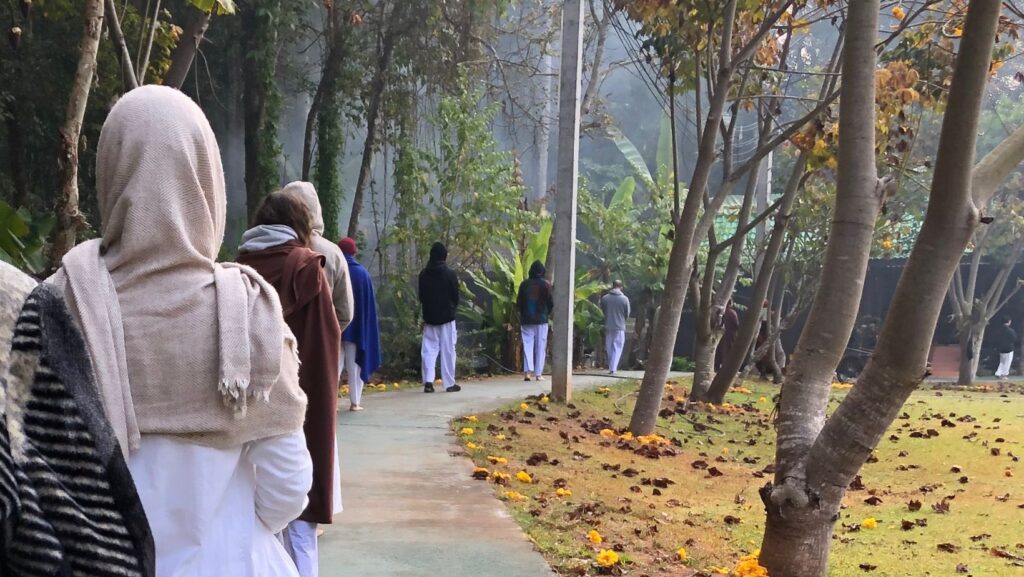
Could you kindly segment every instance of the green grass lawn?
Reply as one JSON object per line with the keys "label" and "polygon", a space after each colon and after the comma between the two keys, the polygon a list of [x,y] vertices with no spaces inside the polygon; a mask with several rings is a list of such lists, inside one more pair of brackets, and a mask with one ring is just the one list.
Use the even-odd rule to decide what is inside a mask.
{"label": "green grass lawn", "polygon": [[[701,408],[659,419],[658,433],[672,444],[644,444],[617,436],[628,423],[638,383],[626,382],[580,395],[567,407],[532,397],[498,412],[456,420],[454,427],[475,464],[493,474],[487,481],[552,565],[564,576],[600,573],[595,560],[600,549],[615,550],[620,560],[611,572],[650,577],[732,573],[738,559],[758,548],[763,528],[763,508],[757,490],[772,477],[764,472],[774,456],[774,433],[771,419],[777,387],[753,382],[729,394],[726,406]],[[913,395],[846,499],[833,543],[831,576],[862,576],[1024,575],[1024,472],[1016,457],[1024,454],[1024,396],[1017,390],[981,388],[972,391],[922,390]],[[685,381],[667,389],[663,406],[672,408],[687,395]],[[586,537],[592,529],[602,536],[602,544],[593,543]],[[510,475],[505,484],[494,483],[494,471]],[[835,387],[832,408],[847,392]],[[520,470],[529,473],[532,483],[515,478]],[[678,549],[686,548],[686,561],[679,558]]]}

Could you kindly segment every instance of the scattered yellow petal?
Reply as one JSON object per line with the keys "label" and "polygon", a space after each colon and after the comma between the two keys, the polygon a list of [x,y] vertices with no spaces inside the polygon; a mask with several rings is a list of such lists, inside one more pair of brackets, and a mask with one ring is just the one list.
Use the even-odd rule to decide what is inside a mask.
{"label": "scattered yellow petal", "polygon": [[465,427],[461,429],[460,434],[467,436],[473,435],[475,432],[473,428],[467,427]]}
{"label": "scattered yellow petal", "polygon": [[592,529],[587,533],[587,538],[591,543],[595,544],[599,544],[603,543],[603,538],[599,532]]}
{"label": "scattered yellow petal", "polygon": [[609,568],[619,563],[619,556],[615,551],[604,549],[599,552],[597,556],[597,563],[602,567]]}
{"label": "scattered yellow petal", "polygon": [[477,417],[473,415],[470,415],[463,418],[466,419],[464,420],[475,423],[479,421]]}
{"label": "scattered yellow petal", "polygon": [[714,574],[723,575],[727,575],[731,572],[729,568],[723,567],[713,567],[710,571]]}
{"label": "scattered yellow petal", "polygon": [[400,383],[396,383],[398,382],[394,383],[393,384],[393,388],[396,389],[400,389],[401,387]]}
{"label": "scattered yellow petal", "polygon": [[899,20],[903,20],[906,15],[905,11],[899,6],[895,6],[891,12],[894,17]]}
{"label": "scattered yellow petal", "polygon": [[515,491],[505,491],[504,495],[506,499],[514,501],[521,501],[529,499],[524,495]]}
{"label": "scattered yellow petal", "polygon": [[529,405],[526,403],[524,402],[520,404],[520,409],[523,410],[527,410],[529,409]]}
{"label": "scattered yellow petal", "polygon": [[471,442],[467,442],[465,446],[467,450],[476,450],[480,448],[480,446],[475,443]]}
{"label": "scattered yellow petal", "polygon": [[491,474],[491,480],[498,484],[506,484],[511,478],[511,474],[496,471]]}
{"label": "scattered yellow petal", "polygon": [[765,403],[767,402],[767,398],[763,396],[758,399],[759,404],[760,403]]}
{"label": "scattered yellow petal", "polygon": [[495,434],[495,439],[500,441],[504,441],[507,438],[505,434],[500,433],[496,435]]}
{"label": "scattered yellow petal", "polygon": [[728,447],[723,447],[721,451],[724,454],[729,454],[730,451]]}
{"label": "scattered yellow petal", "polygon": [[507,458],[492,455],[487,457],[488,461],[496,465],[507,465],[508,462]]}
{"label": "scattered yellow petal", "polygon": [[572,496],[572,492],[570,489],[564,488],[558,488],[556,491],[556,496],[561,497],[568,497]]}
{"label": "scattered yellow petal", "polygon": [[517,480],[524,483],[532,483],[533,479],[530,474],[525,471],[519,471],[516,475]]}
{"label": "scattered yellow petal", "polygon": [[688,553],[687,551],[683,546],[676,551],[678,557],[681,561],[685,561],[688,560]]}
{"label": "scattered yellow petal", "polygon": [[618,436],[616,432],[610,429],[604,428],[606,429],[602,429],[599,433],[600,436],[608,438],[614,438]]}
{"label": "scattered yellow petal", "polygon": [[632,432],[626,431],[628,432],[623,433],[619,438],[624,441],[632,441],[634,438]]}
{"label": "scattered yellow petal", "polygon": [[875,529],[877,526],[877,521],[874,517],[870,517],[865,519],[861,524],[862,527],[866,529]]}
{"label": "scattered yellow petal", "polygon": [[549,397],[546,395],[540,399],[540,403],[545,404],[549,403],[550,401]]}

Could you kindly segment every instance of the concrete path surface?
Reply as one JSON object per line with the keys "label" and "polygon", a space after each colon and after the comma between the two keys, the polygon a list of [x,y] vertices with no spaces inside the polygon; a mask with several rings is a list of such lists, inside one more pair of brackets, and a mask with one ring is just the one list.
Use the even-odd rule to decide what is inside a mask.
{"label": "concrete path surface", "polygon": [[[551,382],[524,382],[520,376],[463,383],[463,392],[426,394],[412,390],[366,396],[363,413],[340,412],[338,436],[344,510],[320,539],[321,577],[544,577],[554,575],[541,555],[536,551],[487,484],[471,480],[472,463],[467,457],[449,454],[459,448],[449,430],[449,421],[456,417],[491,410],[525,396],[549,391]],[[606,376],[575,376],[576,390],[615,382]],[[642,377],[642,373],[620,373],[620,376]]]}

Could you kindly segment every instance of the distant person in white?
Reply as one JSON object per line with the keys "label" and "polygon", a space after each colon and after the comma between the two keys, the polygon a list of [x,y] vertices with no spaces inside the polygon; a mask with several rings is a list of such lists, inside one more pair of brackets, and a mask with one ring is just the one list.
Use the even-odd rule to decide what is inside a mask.
{"label": "distant person in white", "polygon": [[1013,360],[1017,337],[1016,333],[1011,327],[1011,319],[1007,317],[1002,326],[997,329],[995,341],[999,354],[999,365],[994,375],[1000,379],[1004,379],[1008,377]]}
{"label": "distant person in white", "polygon": [[626,319],[630,316],[630,305],[629,300],[622,292],[623,284],[620,279],[613,282],[613,288],[600,299],[600,306],[604,315],[605,344],[608,363],[609,374],[616,374],[624,346],[625,338]]}

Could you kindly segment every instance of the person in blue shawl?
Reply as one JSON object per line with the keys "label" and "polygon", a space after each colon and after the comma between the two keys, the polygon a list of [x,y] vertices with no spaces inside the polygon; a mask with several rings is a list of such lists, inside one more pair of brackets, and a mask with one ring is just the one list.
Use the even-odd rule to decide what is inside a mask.
{"label": "person in blue shawl", "polygon": [[353,320],[342,334],[342,368],[347,370],[351,411],[362,411],[361,396],[364,384],[381,365],[380,343],[376,303],[373,285],[368,271],[354,258],[357,251],[357,246],[353,238],[347,237],[338,242],[348,264],[350,280],[352,285],[354,308]]}

